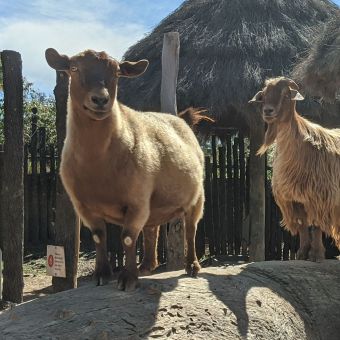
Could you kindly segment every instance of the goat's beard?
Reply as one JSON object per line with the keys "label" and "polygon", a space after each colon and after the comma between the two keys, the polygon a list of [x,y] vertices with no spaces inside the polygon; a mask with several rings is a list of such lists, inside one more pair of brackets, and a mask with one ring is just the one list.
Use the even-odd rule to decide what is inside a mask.
{"label": "goat's beard", "polygon": [[262,145],[257,152],[257,155],[263,155],[268,149],[275,141],[277,134],[277,124],[275,123],[270,123],[272,124],[268,124],[264,139],[264,141]]}

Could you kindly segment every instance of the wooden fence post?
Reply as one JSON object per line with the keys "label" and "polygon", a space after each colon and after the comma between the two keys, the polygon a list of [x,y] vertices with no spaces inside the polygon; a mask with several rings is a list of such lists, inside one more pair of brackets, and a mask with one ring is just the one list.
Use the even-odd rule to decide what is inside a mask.
{"label": "wooden fence post", "polygon": [[[162,69],[161,92],[161,111],[177,115],[176,89],[179,65],[179,51],[180,47],[179,32],[170,32],[164,34],[162,54]],[[178,220],[173,223],[171,223],[167,239],[167,270],[175,270],[182,269],[184,265],[184,225],[182,220]]]}
{"label": "wooden fence post", "polygon": [[[56,193],[56,215],[55,238],[55,245],[64,246],[65,252],[66,278],[53,277],[52,281],[53,285],[54,291],[61,291],[78,287],[77,286],[77,270],[79,251],[80,226],[77,222],[77,218],[69,198],[62,184],[59,176],[57,176]],[[57,71],[57,83],[54,91],[56,102],[56,116],[57,138],[57,147],[59,159],[61,154],[66,134],[66,119],[67,109],[68,87],[69,80],[66,73]],[[57,168],[59,169],[59,163]]]}
{"label": "wooden fence post", "polygon": [[250,230],[250,238],[249,257],[250,261],[265,261],[265,156],[260,157],[256,155],[257,151],[263,142],[264,134],[264,124],[259,116],[258,119],[253,121],[250,133],[250,194],[249,198]]}
{"label": "wooden fence post", "polygon": [[22,302],[23,294],[23,250],[24,228],[24,195],[23,174],[24,152],[23,129],[23,89],[22,66],[21,56],[18,52],[6,50],[1,53],[1,58],[3,69],[4,95],[4,135],[5,139],[4,148],[2,176],[7,179],[2,183],[1,200],[1,223],[3,230],[3,259],[4,263],[3,280],[3,299],[17,303]]}

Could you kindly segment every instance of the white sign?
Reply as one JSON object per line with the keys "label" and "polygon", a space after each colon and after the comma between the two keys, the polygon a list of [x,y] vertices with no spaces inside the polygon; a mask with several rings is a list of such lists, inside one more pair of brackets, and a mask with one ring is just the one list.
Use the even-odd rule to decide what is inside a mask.
{"label": "white sign", "polygon": [[47,265],[46,263],[47,271],[47,275],[66,278],[65,261],[65,257],[64,248],[63,246],[59,246],[47,245]]}

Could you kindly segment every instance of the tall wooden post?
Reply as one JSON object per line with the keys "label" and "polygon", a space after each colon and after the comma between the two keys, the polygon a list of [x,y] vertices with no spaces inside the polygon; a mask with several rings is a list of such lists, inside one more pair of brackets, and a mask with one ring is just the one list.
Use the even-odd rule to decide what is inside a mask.
{"label": "tall wooden post", "polygon": [[250,196],[249,201],[250,212],[249,210],[250,218],[250,242],[249,255],[250,261],[265,261],[265,157],[260,157],[256,155],[257,151],[263,142],[264,134],[264,124],[262,120],[256,111],[257,118],[252,122],[251,126],[252,126],[250,134]]}
{"label": "tall wooden post", "polygon": [[[80,227],[77,221],[76,215],[69,198],[62,184],[60,177],[57,175],[56,194],[56,218],[55,245],[64,246],[65,252],[66,278],[61,278],[53,277],[52,281],[53,285],[54,291],[61,291],[78,287],[77,286],[77,270],[79,250]],[[57,71],[57,83],[54,92],[56,100],[56,107],[57,147],[59,158],[61,154],[66,134],[66,119],[67,109],[68,87],[69,79],[66,73]]]}
{"label": "tall wooden post", "polygon": [[4,147],[2,175],[4,180],[2,184],[1,199],[1,223],[3,231],[3,259],[4,263],[3,278],[3,299],[18,303],[22,302],[23,294],[23,250],[24,228],[24,196],[23,173],[24,153],[23,130],[23,90],[22,63],[20,53],[13,51],[2,51],[1,58],[3,69],[4,95],[4,108],[5,112],[4,121],[4,134],[5,140]]}
{"label": "tall wooden post", "polygon": [[[176,89],[179,65],[179,51],[180,47],[179,32],[170,32],[164,34],[162,54],[162,70],[161,93],[161,111],[177,115]],[[184,225],[182,220],[177,220],[170,225],[167,241],[167,270],[175,270],[182,269],[184,264]]]}

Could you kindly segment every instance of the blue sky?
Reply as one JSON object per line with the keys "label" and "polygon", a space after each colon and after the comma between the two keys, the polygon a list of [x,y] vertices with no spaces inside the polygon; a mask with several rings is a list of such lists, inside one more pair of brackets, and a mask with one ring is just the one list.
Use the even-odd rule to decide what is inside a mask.
{"label": "blue sky", "polygon": [[[184,0],[0,0],[0,51],[4,49],[11,49],[20,52],[22,56],[24,76],[38,88],[47,93],[51,93],[55,82],[55,73],[48,67],[44,58],[44,52],[47,47],[54,47],[62,53],[72,55],[88,48],[107,51],[113,57],[120,59],[129,46],[133,44],[148,33],[165,17],[179,6]],[[340,5],[340,0],[335,0],[336,4]]]}
{"label": "blue sky", "polygon": [[65,54],[72,55],[88,48],[107,51],[113,57],[120,59],[129,46],[135,43],[149,32],[165,17],[179,6],[184,0],[36,0],[0,0],[0,51],[4,49],[11,49],[20,52],[22,56],[24,76],[38,88],[45,92],[52,92],[55,81],[55,73],[48,67],[44,58],[44,52],[46,48],[53,47]]}

